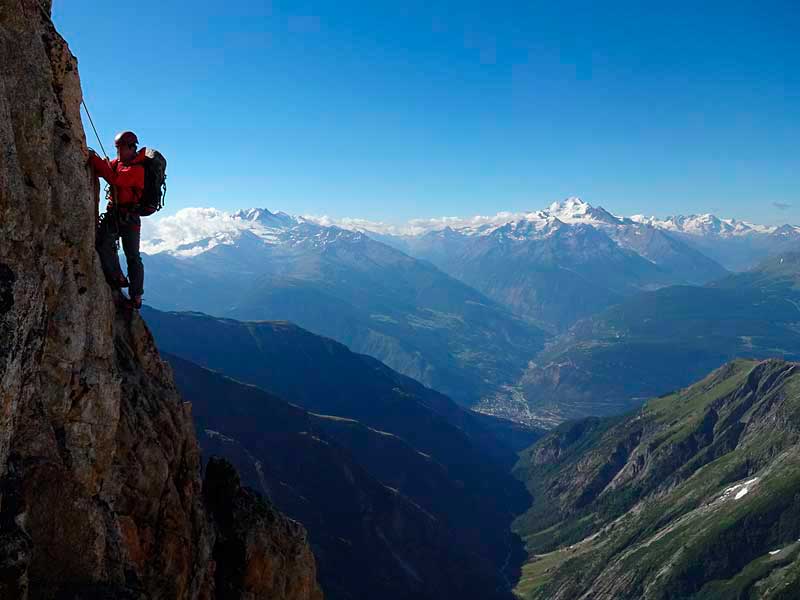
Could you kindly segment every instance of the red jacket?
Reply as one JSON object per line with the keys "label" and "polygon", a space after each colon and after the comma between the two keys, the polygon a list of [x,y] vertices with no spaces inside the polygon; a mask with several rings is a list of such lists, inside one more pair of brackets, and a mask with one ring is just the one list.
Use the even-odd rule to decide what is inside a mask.
{"label": "red jacket", "polygon": [[114,197],[117,204],[124,207],[130,207],[138,203],[143,191],[145,175],[144,168],[141,164],[145,159],[145,148],[141,148],[130,163],[122,163],[116,158],[111,161],[110,166],[106,161],[95,154],[91,155],[91,164],[96,174],[104,178],[114,189]]}

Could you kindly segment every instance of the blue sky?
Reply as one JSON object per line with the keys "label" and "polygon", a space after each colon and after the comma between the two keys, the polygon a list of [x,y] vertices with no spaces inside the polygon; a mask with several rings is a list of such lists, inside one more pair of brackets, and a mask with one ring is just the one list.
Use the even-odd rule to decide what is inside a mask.
{"label": "blue sky", "polygon": [[[135,129],[143,143],[159,148],[169,158],[168,212],[194,205],[227,209],[261,206],[297,214],[349,216],[397,222],[414,217],[481,214],[536,209],[573,194],[620,214],[709,212],[768,223],[800,222],[800,6],[795,2],[504,2],[378,1],[366,2],[181,2],[141,0],[125,4],[81,0],[54,0],[54,21],[78,58],[85,97],[108,150],[117,129]],[[88,128],[89,144],[98,147]]]}

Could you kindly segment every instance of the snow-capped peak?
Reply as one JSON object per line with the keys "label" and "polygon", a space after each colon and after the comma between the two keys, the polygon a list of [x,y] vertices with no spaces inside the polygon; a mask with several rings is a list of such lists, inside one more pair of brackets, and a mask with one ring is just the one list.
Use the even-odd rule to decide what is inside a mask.
{"label": "snow-capped peak", "polygon": [[788,240],[800,235],[800,228],[790,225],[778,227],[758,225],[734,219],[721,219],[710,213],[660,218],[640,214],[627,218],[617,216],[601,207],[595,207],[577,197],[570,197],[540,210],[524,212],[500,212],[492,216],[448,217],[412,220],[401,226],[355,218],[338,219],[329,217],[294,216],[281,212],[272,212],[265,208],[251,208],[229,213],[210,208],[186,208],[171,216],[151,220],[144,231],[143,250],[150,254],[165,252],[178,256],[187,257],[203,253],[219,245],[235,245],[245,231],[265,244],[299,243],[320,230],[333,228],[353,232],[412,237],[445,230],[459,236],[488,236],[494,234],[516,240],[543,239],[562,229],[580,225],[600,229],[623,245],[630,245],[635,237],[644,234],[643,227],[659,229],[693,236],[723,238],[754,235],[770,235]]}
{"label": "snow-capped peak", "polygon": [[553,203],[544,209],[520,212],[499,212],[494,215],[478,215],[470,217],[446,217],[413,219],[404,224],[390,224],[354,218],[335,219],[327,216],[303,216],[305,220],[327,226],[336,225],[345,229],[382,235],[416,237],[430,233],[448,230],[467,236],[478,235],[485,236],[503,228],[512,223],[518,223],[516,235],[521,237],[523,230],[527,230],[531,235],[538,236],[551,231],[556,224],[584,224],[605,227],[614,227],[630,222],[618,217],[601,207],[595,207],[578,197],[569,197],[562,201]]}
{"label": "snow-capped peak", "polygon": [[250,221],[258,221],[265,217],[270,218],[274,215],[268,209],[260,208],[250,208],[237,211],[232,214],[232,218],[238,218]]}
{"label": "snow-capped peak", "polygon": [[548,207],[547,211],[548,215],[556,218],[565,223],[591,223],[621,224],[622,220],[613,215],[601,207],[594,207],[578,197],[570,197],[561,202],[555,202]]}
{"label": "snow-capped peak", "polygon": [[297,224],[300,220],[283,212],[272,213],[268,209],[262,208],[251,208],[238,211],[232,214],[232,218],[261,224],[261,225],[273,228],[282,228],[291,227]]}
{"label": "snow-capped peak", "polygon": [[770,232],[772,236],[784,238],[797,238],[800,234],[800,227],[788,224],[784,224],[776,228]]}
{"label": "snow-capped peak", "polygon": [[579,197],[573,196],[560,201],[553,202],[549,207],[549,212],[556,212],[564,210],[569,210],[575,212],[580,212],[585,213],[593,207]]}
{"label": "snow-capped peak", "polygon": [[722,219],[710,213],[705,214],[681,215],[670,216],[663,219],[641,215],[634,215],[631,220],[658,228],[681,233],[697,236],[730,237],[757,234],[771,234],[778,228],[750,223],[734,219]]}

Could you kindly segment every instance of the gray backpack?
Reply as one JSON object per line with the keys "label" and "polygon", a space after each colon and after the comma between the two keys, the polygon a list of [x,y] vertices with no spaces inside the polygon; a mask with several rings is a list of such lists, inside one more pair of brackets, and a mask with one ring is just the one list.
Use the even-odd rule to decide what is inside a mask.
{"label": "gray backpack", "polygon": [[149,216],[163,208],[166,194],[166,171],[167,161],[159,151],[147,147],[145,154],[145,160],[141,163],[144,168],[145,174],[145,183],[143,192],[138,204],[137,213],[142,216]]}

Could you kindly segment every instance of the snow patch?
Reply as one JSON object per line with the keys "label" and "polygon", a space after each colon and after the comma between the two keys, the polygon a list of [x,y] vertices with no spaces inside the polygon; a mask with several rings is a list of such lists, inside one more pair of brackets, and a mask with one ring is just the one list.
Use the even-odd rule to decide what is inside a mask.
{"label": "snow patch", "polygon": [[233,438],[229,437],[217,431],[209,429],[205,429],[206,435],[210,438],[214,438],[218,439],[223,442],[233,443],[237,441]]}
{"label": "snow patch", "polygon": [[726,501],[732,494],[734,500],[739,500],[749,493],[751,487],[755,485],[759,480],[758,476],[749,480],[727,488],[723,492],[721,499]]}

